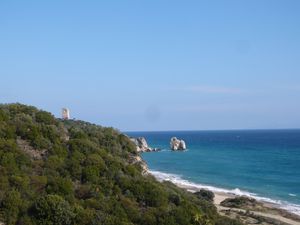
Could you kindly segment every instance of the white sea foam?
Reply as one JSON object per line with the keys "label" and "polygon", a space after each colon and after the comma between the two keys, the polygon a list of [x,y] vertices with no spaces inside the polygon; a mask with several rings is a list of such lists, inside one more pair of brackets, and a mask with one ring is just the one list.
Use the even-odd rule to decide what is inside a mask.
{"label": "white sea foam", "polygon": [[159,181],[169,181],[179,186],[181,186],[185,188],[189,191],[194,192],[197,190],[202,189],[207,189],[211,191],[216,192],[236,195],[237,196],[245,196],[253,198],[257,200],[262,201],[267,203],[271,203],[275,205],[279,208],[284,209],[290,212],[295,214],[300,215],[300,205],[290,203],[283,201],[270,199],[270,198],[258,196],[257,194],[245,191],[246,190],[241,190],[238,188],[233,189],[229,190],[229,189],[220,188],[202,184],[194,183],[184,179],[179,175],[175,174],[167,173],[151,170],[149,172]]}
{"label": "white sea foam", "polygon": [[162,149],[158,152],[163,152],[172,151],[170,149]]}

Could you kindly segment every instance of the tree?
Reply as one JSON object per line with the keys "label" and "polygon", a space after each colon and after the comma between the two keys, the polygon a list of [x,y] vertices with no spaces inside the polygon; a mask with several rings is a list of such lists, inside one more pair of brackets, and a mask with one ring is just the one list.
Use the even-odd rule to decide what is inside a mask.
{"label": "tree", "polygon": [[195,195],[200,199],[203,199],[210,202],[213,202],[214,198],[215,197],[213,192],[205,189],[201,189],[200,191],[196,192],[195,191]]}
{"label": "tree", "polygon": [[39,198],[35,203],[34,209],[36,214],[36,218],[37,218],[39,224],[44,225],[67,225],[72,224],[72,221],[75,215],[74,214],[68,202],[66,201],[61,197],[57,195],[46,195],[46,196]]}
{"label": "tree", "polygon": [[38,111],[35,115],[36,122],[41,123],[47,124],[48,125],[55,124],[57,123],[54,117],[51,113],[44,111]]}
{"label": "tree", "polygon": [[18,218],[19,210],[20,207],[22,203],[21,196],[19,192],[15,190],[11,190],[6,193],[4,198],[2,202],[2,206],[1,207],[4,213],[5,219],[5,221],[7,225],[11,225],[15,224]]}

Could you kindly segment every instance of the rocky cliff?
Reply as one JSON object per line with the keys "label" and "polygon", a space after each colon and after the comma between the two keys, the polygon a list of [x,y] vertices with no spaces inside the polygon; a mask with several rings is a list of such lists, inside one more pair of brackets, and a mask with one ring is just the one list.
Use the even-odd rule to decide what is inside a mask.
{"label": "rocky cliff", "polygon": [[149,147],[149,146],[145,138],[144,137],[132,138],[131,136],[130,140],[136,145],[137,151],[138,152],[144,152],[159,151],[159,149],[155,148],[153,148]]}

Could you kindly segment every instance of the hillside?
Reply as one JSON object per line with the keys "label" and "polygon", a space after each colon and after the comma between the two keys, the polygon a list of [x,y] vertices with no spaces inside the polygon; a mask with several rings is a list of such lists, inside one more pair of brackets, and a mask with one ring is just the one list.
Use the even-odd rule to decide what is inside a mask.
{"label": "hillside", "polygon": [[0,105],[0,224],[22,224],[26,225],[35,224],[55,225],[82,224],[103,224],[107,225],[114,224],[122,225],[139,224],[147,225],[154,224],[180,224],[184,225],[193,224],[240,224],[237,222],[218,215],[215,206],[209,201],[180,189],[168,182],[159,183],[151,176],[143,173],[143,169],[134,145],[125,135],[111,128],[106,128],[85,122],[72,120],[64,121],[54,118],[50,113],[36,109],[35,107],[17,104]]}

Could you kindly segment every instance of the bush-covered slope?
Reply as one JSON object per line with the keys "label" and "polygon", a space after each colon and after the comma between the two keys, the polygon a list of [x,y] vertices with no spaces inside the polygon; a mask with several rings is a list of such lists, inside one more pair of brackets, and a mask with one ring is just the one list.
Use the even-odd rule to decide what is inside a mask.
{"label": "bush-covered slope", "polygon": [[34,107],[17,104],[0,105],[0,222],[7,224],[51,224],[55,225],[82,224],[119,224],[184,224],[239,224],[233,221],[219,216],[211,203],[176,187],[170,183],[159,183],[149,175],[142,175],[142,169],[135,159],[137,153],[134,146],[126,136],[111,128],[105,128],[80,121],[62,121],[54,118],[50,113],[38,110]]}

